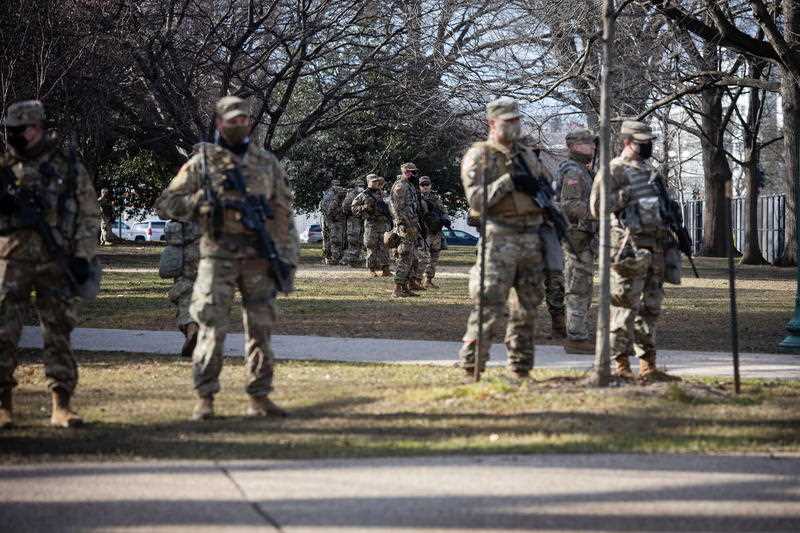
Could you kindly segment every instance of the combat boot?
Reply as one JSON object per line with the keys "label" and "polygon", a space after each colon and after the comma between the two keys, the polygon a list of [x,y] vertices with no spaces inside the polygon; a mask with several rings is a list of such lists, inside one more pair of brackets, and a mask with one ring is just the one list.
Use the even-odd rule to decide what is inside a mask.
{"label": "combat boot", "polygon": [[578,340],[568,339],[564,343],[564,349],[567,354],[595,354],[595,345],[591,340],[587,339]]}
{"label": "combat boot", "polygon": [[76,427],[83,424],[82,418],[75,412],[70,407],[71,394],[66,390],[60,387],[56,387],[51,391],[52,399],[52,412],[50,422],[52,426],[65,428]]}
{"label": "combat boot", "polygon": [[439,285],[434,284],[432,280],[433,278],[429,276],[426,280],[425,287],[426,288],[439,289]]}
{"label": "combat boot", "polygon": [[10,428],[13,424],[13,404],[12,406],[13,390],[10,388],[4,390],[0,396],[0,429]]}
{"label": "combat boot", "polygon": [[192,358],[193,352],[197,342],[199,327],[197,323],[192,322],[184,327],[185,340],[181,350],[181,358]]}
{"label": "combat boot", "polygon": [[631,381],[635,380],[636,378],[631,369],[628,355],[619,355],[614,357],[614,375],[619,378],[624,380]]}
{"label": "combat boot", "polygon": [[266,396],[251,396],[249,399],[249,405],[246,411],[246,416],[251,417],[265,417],[269,416],[274,417],[287,417],[288,413],[285,410],[281,408]]}
{"label": "combat boot", "polygon": [[384,277],[391,277],[393,274],[390,270],[388,266],[384,266],[383,269],[381,276]]}
{"label": "combat boot", "polygon": [[408,284],[408,289],[412,291],[424,291],[428,290],[420,283],[420,280],[415,279],[411,279]]}
{"label": "combat boot", "polygon": [[410,297],[417,296],[410,292],[404,284],[396,283],[395,288],[392,295],[395,298]]}
{"label": "combat boot", "polygon": [[195,421],[206,420],[212,418],[214,414],[213,402],[214,398],[212,394],[207,396],[200,396],[193,410],[191,419]]}
{"label": "combat boot", "polygon": [[670,382],[683,381],[680,377],[671,375],[661,370],[656,367],[656,358],[655,354],[647,354],[639,358],[640,371],[639,374],[639,380],[646,383],[649,382]]}
{"label": "combat boot", "polygon": [[566,334],[565,317],[563,313],[558,313],[551,315],[551,322],[552,326],[551,331],[552,338],[557,339],[561,339],[566,338]]}

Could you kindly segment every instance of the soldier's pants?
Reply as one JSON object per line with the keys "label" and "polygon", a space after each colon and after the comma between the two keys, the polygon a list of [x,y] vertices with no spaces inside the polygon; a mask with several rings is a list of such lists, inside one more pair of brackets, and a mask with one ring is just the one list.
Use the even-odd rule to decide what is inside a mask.
{"label": "soldier's pants", "polygon": [[549,313],[552,317],[563,315],[565,311],[565,279],[563,271],[549,270],[544,270],[544,282],[547,308]]}
{"label": "soldier's pants", "polygon": [[35,306],[41,325],[44,344],[43,357],[47,382],[49,389],[60,388],[72,394],[78,382],[78,369],[70,345],[70,334],[77,321],[77,307],[75,301],[68,296],[64,275],[59,267],[53,262],[35,263],[0,259],[0,392],[17,386],[13,375],[17,365],[16,348],[22,331],[25,312],[29,306],[31,293],[36,292]]}
{"label": "soldier's pants", "polygon": [[360,262],[362,254],[363,226],[363,219],[358,217],[348,217],[346,228],[347,242],[346,251],[341,261],[345,264],[353,265]]}
{"label": "soldier's pants", "polygon": [[[505,342],[511,367],[516,370],[530,370],[534,363],[534,342],[536,309],[544,297],[543,285],[543,257],[540,237],[536,229],[524,232],[487,223],[486,238],[486,262],[484,292],[484,315],[481,352],[477,358],[482,369],[489,357],[490,346],[494,338],[499,321],[503,319],[508,301],[512,309],[507,325]],[[470,273],[469,290],[474,303],[463,339],[465,343],[460,352],[461,363],[464,368],[474,368],[476,345],[479,329],[480,253]],[[512,287],[516,293],[509,298]]]}
{"label": "soldier's pants", "polygon": [[394,278],[395,284],[405,284],[411,279],[418,267],[418,260],[416,252],[417,242],[417,236],[414,230],[409,231],[403,226],[399,226],[397,230],[401,240],[396,250],[396,269]]}
{"label": "soldier's pants", "polygon": [[364,245],[366,249],[366,267],[373,271],[378,271],[388,267],[390,262],[388,252],[383,241],[383,226],[374,226],[367,222],[364,232]]}
{"label": "soldier's pants", "polygon": [[436,235],[427,236],[427,242],[428,246],[420,248],[422,252],[424,249],[424,255],[420,255],[420,267],[423,271],[426,277],[431,279],[435,277],[436,269],[439,259],[442,246],[442,237],[441,232]]}
{"label": "soldier's pants", "polygon": [[190,309],[191,315],[199,325],[198,341],[193,354],[193,369],[194,387],[200,397],[215,394],[220,390],[219,377],[223,363],[223,348],[229,322],[230,307],[236,289],[240,291],[242,299],[245,347],[246,392],[253,397],[267,395],[272,389],[273,367],[274,356],[270,346],[271,329],[275,319],[274,301],[275,293],[275,282],[269,274],[266,260],[259,258],[234,260],[214,257],[203,257],[200,261]]}
{"label": "soldier's pants", "polygon": [[112,220],[101,217],[100,230],[100,244],[112,244],[115,236],[112,231],[113,225]]}
{"label": "soldier's pants", "polygon": [[331,264],[338,264],[342,258],[345,250],[346,242],[346,226],[344,221],[337,221],[335,222],[327,222],[326,225],[329,229],[328,229],[330,237],[330,254],[329,258]]}
{"label": "soldier's pants", "polygon": [[566,320],[567,337],[572,340],[587,340],[590,336],[590,325],[588,319],[588,315],[592,300],[593,276],[595,254],[593,246],[588,246],[576,256],[565,249],[565,268],[564,272],[565,288]]}
{"label": "soldier's pants", "polygon": [[175,281],[169,292],[168,297],[172,303],[176,306],[176,318],[178,329],[182,331],[184,327],[191,323],[195,322],[190,313],[190,307],[192,299],[193,288],[195,280],[194,278],[190,278],[183,276],[179,276]]}
{"label": "soldier's pants", "polygon": [[649,256],[647,270],[637,275],[620,275],[612,266],[611,275],[610,343],[612,357],[630,354],[632,350],[637,357],[656,355],[655,337],[655,327],[656,321],[661,312],[664,297],[663,284],[664,262],[663,252],[657,249]]}

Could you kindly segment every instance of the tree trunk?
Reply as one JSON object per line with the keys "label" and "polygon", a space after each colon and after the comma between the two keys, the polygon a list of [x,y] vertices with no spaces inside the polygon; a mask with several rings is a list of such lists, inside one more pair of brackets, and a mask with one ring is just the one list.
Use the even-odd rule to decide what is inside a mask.
{"label": "tree trunk", "polygon": [[701,255],[715,257],[725,257],[727,253],[726,241],[732,238],[727,232],[725,214],[726,205],[725,184],[732,179],[732,173],[723,147],[716,141],[723,139],[724,132],[722,102],[723,90],[716,88],[710,88],[702,92],[702,126],[704,135],[701,139],[703,158],[705,197],[703,207],[703,240]]}
{"label": "tree trunk", "polygon": [[[785,175],[784,174],[786,197],[785,237],[785,245],[783,253],[773,263],[777,266],[795,266],[797,254],[796,231],[796,205],[800,167],[800,155],[798,151],[798,143],[800,139],[797,130],[800,126],[800,90],[791,72],[784,66],[782,89],[783,102]],[[787,28],[787,36],[790,28]],[[800,28],[792,28],[799,31]]]}
{"label": "tree trunk", "polygon": [[[745,164],[743,168],[746,180],[747,198],[747,207],[745,211],[745,223],[746,231],[742,253],[741,264],[763,265],[767,263],[761,251],[758,230],[758,218],[757,213],[760,184],[760,161],[761,157],[758,136],[759,129],[761,101],[761,92],[757,89],[752,89],[749,96],[747,122],[743,127],[744,158]],[[763,72],[763,63],[751,63],[751,78],[760,79]]]}

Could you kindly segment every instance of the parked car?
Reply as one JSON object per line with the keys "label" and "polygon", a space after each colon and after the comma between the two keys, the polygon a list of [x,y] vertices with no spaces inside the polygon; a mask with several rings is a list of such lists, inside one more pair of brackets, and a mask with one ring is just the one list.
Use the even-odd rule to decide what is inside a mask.
{"label": "parked car", "polygon": [[479,238],[467,232],[459,230],[453,230],[445,228],[442,230],[445,237],[447,245],[477,245]]}
{"label": "parked car", "polygon": [[301,242],[309,243],[322,242],[322,227],[318,224],[312,224],[305,230],[300,234],[300,238]]}
{"label": "parked car", "polygon": [[167,221],[161,220],[151,220],[143,222],[134,223],[129,234],[130,235],[129,239],[137,242],[152,241],[165,241],[166,237],[164,231]]}
{"label": "parked car", "polygon": [[112,230],[113,234],[123,240],[132,240],[131,231],[131,227],[127,224],[118,220],[113,223]]}

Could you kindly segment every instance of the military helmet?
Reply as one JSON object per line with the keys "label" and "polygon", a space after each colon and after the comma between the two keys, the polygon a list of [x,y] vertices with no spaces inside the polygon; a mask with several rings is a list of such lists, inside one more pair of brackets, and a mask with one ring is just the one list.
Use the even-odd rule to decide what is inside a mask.
{"label": "military helmet", "polygon": [[486,106],[486,116],[490,119],[497,119],[508,120],[521,117],[521,115],[518,102],[514,99],[509,97],[502,97],[488,103]]}
{"label": "military helmet", "polygon": [[422,176],[419,181],[419,185],[421,186],[426,185],[431,185],[431,181],[430,177],[426,176]]}
{"label": "military helmet", "polygon": [[234,96],[225,96],[218,101],[215,106],[216,116],[223,120],[228,120],[240,116],[250,116],[248,103],[240,97]]}
{"label": "military helmet", "polygon": [[620,131],[620,134],[624,136],[631,136],[634,141],[645,142],[658,138],[652,133],[652,129],[647,124],[637,121],[623,121]]}
{"label": "military helmet", "polygon": [[567,144],[584,144],[593,143],[597,140],[597,136],[589,129],[577,129],[571,131],[565,136],[565,140]]}
{"label": "military helmet", "polygon": [[38,100],[26,100],[13,103],[8,107],[4,123],[8,127],[14,127],[32,125],[45,122],[45,110],[42,102]]}
{"label": "military helmet", "polygon": [[417,171],[418,169],[414,163],[412,162],[406,162],[401,165],[400,170],[403,171],[408,170]]}
{"label": "military helmet", "polygon": [[366,180],[368,185],[379,182],[385,182],[384,178],[373,173],[366,175]]}

